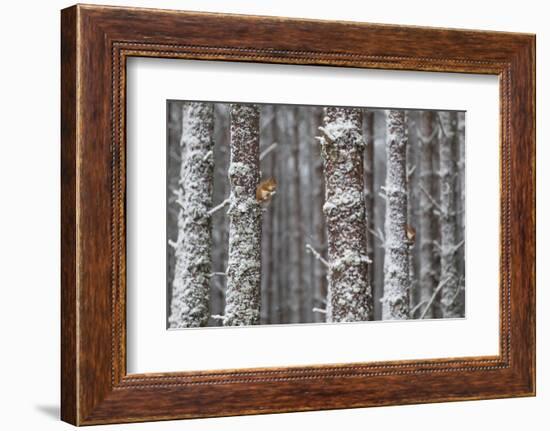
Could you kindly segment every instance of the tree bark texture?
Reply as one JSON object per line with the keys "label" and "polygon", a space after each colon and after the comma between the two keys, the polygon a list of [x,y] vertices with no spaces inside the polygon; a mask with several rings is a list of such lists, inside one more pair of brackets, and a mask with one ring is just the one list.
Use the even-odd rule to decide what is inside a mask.
{"label": "tree bark texture", "polygon": [[441,289],[441,308],[443,318],[461,317],[460,303],[460,290],[457,260],[455,256],[458,247],[456,223],[456,191],[455,184],[457,172],[453,154],[456,143],[456,134],[457,116],[456,112],[440,112],[439,115],[441,124],[442,134],[440,145],[440,200],[441,258],[441,270],[440,283],[444,283]]}
{"label": "tree bark texture", "polygon": [[364,143],[361,127],[361,110],[357,109],[329,107],[325,109],[324,125],[321,130],[323,132],[320,138],[326,189],[324,209],[328,234],[329,288],[327,303],[327,322],[364,321],[372,318],[372,294],[368,276],[368,265],[365,210],[365,204],[363,190],[363,161]]}
{"label": "tree bark texture", "polygon": [[409,304],[408,295],[410,286],[409,271],[409,248],[406,234],[407,216],[407,186],[406,153],[407,141],[405,112],[398,110],[387,110],[386,114],[387,124],[387,139],[386,143],[387,161],[386,184],[385,188],[386,202],[385,237],[384,284],[384,295],[382,299],[382,320],[407,319],[409,315]]}
{"label": "tree bark texture", "polygon": [[291,267],[291,284],[290,288],[292,293],[291,306],[291,323],[299,323],[303,316],[303,310],[305,299],[305,289],[303,277],[304,267],[304,259],[306,251],[303,239],[303,225],[301,187],[300,145],[299,134],[299,111],[296,106],[288,110],[287,124],[289,129],[290,138],[289,143],[291,151],[290,163],[292,163],[291,172],[292,177],[291,186],[291,213],[293,218],[292,223],[291,241],[292,245],[291,254],[293,263]]}
{"label": "tree bark texture", "polygon": [[[365,202],[367,230],[366,234],[367,238],[367,251],[370,262],[374,262],[374,238],[372,233],[374,230],[374,112],[370,110],[363,110],[363,134],[365,143],[364,162],[364,186]],[[369,264],[369,283],[372,287],[374,283],[374,266]]]}
{"label": "tree bark texture", "polygon": [[[222,315],[225,308],[225,300],[226,276],[224,276],[227,266],[228,242],[228,225],[227,206],[212,213],[212,242],[212,270],[214,274],[211,278],[211,291],[210,310],[212,315]],[[229,106],[225,104],[215,104],[214,111],[214,178],[213,203],[214,207],[227,199],[229,192],[229,187],[227,176],[229,161],[229,144],[230,140],[229,125]],[[219,319],[211,319],[212,323],[219,324]]]}
{"label": "tree bark texture", "polygon": [[[434,185],[435,174],[433,168],[433,154],[436,142],[438,126],[436,119],[437,114],[431,111],[422,111],[419,116],[419,129],[418,144],[420,148],[419,183],[420,193],[419,197],[421,210],[419,232],[420,256],[420,272],[419,276],[420,288],[420,295],[419,302],[425,304],[421,309],[424,310],[433,294],[437,284],[435,265],[435,251],[434,246],[436,239],[436,229],[434,199],[436,192]],[[424,318],[434,318],[433,303],[425,313]]]}
{"label": "tree bark texture", "polygon": [[[180,207],[176,202],[177,198],[175,193],[180,187],[179,183],[181,167],[181,158],[184,146],[180,145],[182,136],[183,102],[173,101],[168,104],[168,132],[167,165],[167,188],[166,192],[167,212],[166,216],[167,230],[167,238],[173,239],[177,240],[178,232],[178,218]],[[166,287],[167,296],[166,313],[166,323],[169,327],[169,318],[171,313],[172,289],[172,285],[174,278],[175,260],[175,248],[168,245],[166,254],[167,262]]]}
{"label": "tree bark texture", "polygon": [[229,211],[229,253],[227,273],[227,282],[226,305],[223,322],[225,326],[238,326],[259,324],[260,318],[261,260],[261,234],[262,210],[255,194],[260,177],[259,164],[259,108],[253,105],[230,104],[230,127],[231,131],[229,176],[231,190]]}
{"label": "tree bark texture", "polygon": [[171,313],[168,324],[173,328],[206,326],[209,316],[211,257],[211,218],[208,212],[212,205],[213,159],[213,104],[191,102],[184,104],[181,146],[183,150],[177,202],[180,206],[178,217],[178,237],[174,246],[176,261],[172,289]]}

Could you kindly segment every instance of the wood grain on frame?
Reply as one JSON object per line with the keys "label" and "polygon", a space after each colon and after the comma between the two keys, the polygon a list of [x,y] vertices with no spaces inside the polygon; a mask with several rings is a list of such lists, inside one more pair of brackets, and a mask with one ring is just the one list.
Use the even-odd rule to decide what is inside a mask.
{"label": "wood grain on frame", "polygon": [[[535,395],[535,39],[534,35],[354,23],[78,5],[62,11],[62,94],[62,300],[62,419],[76,425],[327,409]],[[494,74],[500,77],[501,134],[500,351],[499,356],[299,367],[127,375],[125,351],[125,95],[126,58],[136,56],[430,71]]]}

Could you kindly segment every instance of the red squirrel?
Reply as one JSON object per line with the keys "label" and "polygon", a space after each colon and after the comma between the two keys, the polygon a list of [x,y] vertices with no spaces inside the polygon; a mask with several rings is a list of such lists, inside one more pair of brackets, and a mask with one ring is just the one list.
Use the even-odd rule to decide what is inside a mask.
{"label": "red squirrel", "polygon": [[258,185],[256,189],[256,197],[257,201],[261,203],[268,202],[275,193],[277,185],[275,178],[268,178],[268,179],[261,181]]}

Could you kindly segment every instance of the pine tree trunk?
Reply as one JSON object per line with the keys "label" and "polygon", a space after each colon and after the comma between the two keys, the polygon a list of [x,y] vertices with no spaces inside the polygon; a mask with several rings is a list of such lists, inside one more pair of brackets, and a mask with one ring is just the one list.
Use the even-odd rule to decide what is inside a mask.
{"label": "pine tree trunk", "polygon": [[277,295],[279,299],[278,306],[278,323],[289,323],[289,274],[288,268],[289,264],[288,242],[289,222],[289,192],[288,181],[289,177],[288,166],[289,152],[288,137],[285,111],[286,107],[282,106],[274,106],[275,116],[277,126],[275,130],[275,139],[278,144],[278,149],[277,154],[278,160],[276,177],[278,182],[277,189],[277,195],[283,197],[276,200],[276,205],[277,234],[275,239],[277,246],[277,253],[276,257],[278,277],[277,282]]}
{"label": "pine tree trunk", "polygon": [[[212,235],[213,239],[212,250],[212,269],[213,275],[210,282],[211,294],[210,311],[212,315],[222,315],[225,307],[225,294],[226,278],[223,274],[227,268],[228,227],[228,218],[226,212],[227,206],[222,209],[214,212],[212,216]],[[227,199],[229,192],[227,173],[229,162],[229,106],[225,104],[215,104],[214,109],[214,162],[213,205],[215,206]],[[219,325],[219,320],[211,318],[209,325]]]}
{"label": "pine tree trunk", "polygon": [[440,176],[441,236],[441,270],[440,283],[444,283],[441,289],[441,301],[442,317],[447,318],[460,317],[462,313],[460,307],[458,299],[459,295],[459,281],[456,254],[457,246],[456,217],[456,191],[455,187],[456,167],[453,157],[453,152],[455,144],[457,115],[453,112],[440,112],[440,117],[443,135],[440,144]]}
{"label": "pine tree trunk", "polygon": [[[261,321],[270,324],[275,323],[275,313],[277,301],[276,277],[277,273],[274,267],[274,246],[275,234],[274,236],[276,200],[274,199],[266,207],[262,219],[262,231],[263,235],[262,248],[262,261],[261,316]],[[264,151],[274,143],[275,128],[274,105],[265,105],[261,107],[260,118],[260,135],[261,151]],[[276,165],[277,149],[269,153],[260,161],[261,171],[264,178],[276,177],[275,169]]]}
{"label": "pine tree trunk", "polygon": [[[376,168],[374,174],[374,228],[377,233],[383,233],[384,229],[386,208],[386,201],[381,192],[385,186],[386,170],[386,139],[387,133],[386,126],[385,111],[375,111],[375,162]],[[374,301],[374,320],[382,320],[382,304],[380,300],[383,296],[384,284],[384,262],[385,250],[383,241],[377,237],[373,245],[374,246],[373,267],[374,284],[372,285]]]}
{"label": "pine tree trunk", "polygon": [[[167,229],[166,233],[168,238],[172,240],[177,240],[178,232],[178,218],[180,206],[175,202],[177,198],[175,194],[180,187],[179,182],[181,167],[181,158],[184,147],[180,145],[182,136],[182,125],[183,103],[178,101],[172,101],[168,103],[168,131],[167,184],[166,196],[167,208],[167,220],[166,218]],[[166,310],[166,325],[170,326],[169,319],[171,312],[172,288],[174,277],[174,270],[176,261],[175,254],[175,248],[169,246],[167,249],[167,263],[166,286],[167,297]]]}
{"label": "pine tree trunk", "polygon": [[231,158],[229,172],[231,191],[229,213],[229,253],[227,273],[227,284],[226,305],[223,323],[227,326],[255,325],[260,322],[261,257],[261,208],[255,196],[257,186],[259,182],[259,108],[254,105],[231,104],[230,115],[231,140],[230,144]]}
{"label": "pine tree trunk", "polygon": [[[374,112],[369,110],[363,110],[363,134],[365,142],[364,163],[364,188],[366,213],[367,233],[366,231],[368,249],[367,250],[370,262],[374,260],[374,238],[372,233],[374,229]],[[369,265],[369,284],[372,286],[374,282],[374,265]]]}
{"label": "pine tree trunk", "polygon": [[[424,310],[431,298],[436,287],[435,260],[435,255],[434,244],[436,237],[434,210],[434,206],[432,200],[436,195],[434,187],[434,174],[432,161],[435,141],[436,137],[434,130],[436,123],[435,113],[428,111],[422,111],[419,116],[419,138],[420,154],[419,177],[419,186],[421,190],[420,199],[420,220],[419,233],[420,255],[420,295],[419,302],[425,304],[420,310]],[[434,318],[433,306],[430,306],[423,317],[428,318]]]}
{"label": "pine tree trunk", "polygon": [[407,319],[409,315],[409,307],[408,294],[410,286],[409,273],[409,248],[406,233],[407,216],[406,151],[407,144],[405,111],[389,110],[386,113],[388,134],[386,143],[387,159],[387,167],[385,193],[386,197],[385,242],[384,281],[384,295],[382,299],[382,320]]}
{"label": "pine tree trunk", "polygon": [[[321,147],[316,141],[311,144],[313,163],[313,176],[315,179],[313,195],[313,199],[314,205],[312,218],[313,222],[315,243],[313,245],[318,252],[323,256],[327,254],[325,218],[323,212],[323,207],[325,191],[325,187],[321,154]],[[314,280],[315,292],[315,307],[322,309],[326,309],[327,287],[327,269],[323,263],[315,258],[314,270],[315,276]],[[323,125],[324,111],[322,108],[316,107],[312,109],[312,114],[310,120],[310,133],[314,137],[319,133],[319,127]],[[314,320],[317,322],[326,322],[326,315],[321,313],[314,313]]]}
{"label": "pine tree trunk", "polygon": [[209,317],[211,258],[211,218],[208,213],[212,204],[213,162],[213,105],[204,103],[187,103],[184,108],[181,146],[184,148],[180,175],[180,184],[178,201],[181,206],[178,217],[178,237],[175,246],[176,263],[174,273],[171,307],[170,326],[174,328],[203,326],[207,324]]}
{"label": "pine tree trunk", "polygon": [[300,157],[302,192],[302,218],[301,222],[303,234],[301,242],[301,251],[303,255],[304,267],[303,277],[304,303],[302,309],[302,322],[311,323],[315,321],[313,310],[315,306],[315,269],[316,259],[312,253],[307,253],[306,244],[311,242],[315,242],[315,228],[314,217],[315,213],[314,198],[314,186],[316,182],[314,167],[315,161],[313,157],[313,149],[318,146],[315,139],[316,133],[312,135],[311,122],[313,112],[313,108],[309,107],[299,107],[299,130],[298,139],[301,146]]}
{"label": "pine tree trunk", "polygon": [[299,108],[290,106],[287,110],[288,125],[291,138],[289,143],[291,147],[292,179],[292,221],[293,229],[291,238],[293,262],[291,272],[293,276],[291,288],[293,292],[292,301],[292,310],[291,323],[300,323],[304,314],[302,313],[305,301],[305,293],[303,277],[304,267],[304,256],[306,252],[303,239],[303,234],[302,223],[304,222],[302,214],[301,183],[300,173],[301,169],[300,164],[299,114]]}
{"label": "pine tree trunk", "polygon": [[327,322],[365,321],[372,318],[372,294],[368,279],[368,267],[365,206],[363,191],[363,158],[364,144],[361,127],[361,110],[355,109],[330,107],[325,109],[323,136],[319,138],[322,146],[322,153],[326,190],[326,197],[324,207],[328,232],[328,259],[330,267],[327,307]]}
{"label": "pine tree trunk", "polygon": [[[465,220],[466,214],[465,191],[465,112],[459,112],[458,115],[457,135],[458,141],[458,177],[457,212],[459,232],[457,240],[463,244],[465,240]],[[465,293],[465,258],[464,253],[465,247],[463,246],[457,251],[458,267],[462,292]],[[464,311],[464,294],[461,298],[462,302],[461,306]]]}
{"label": "pine tree trunk", "polygon": [[418,190],[418,151],[417,123],[418,115],[417,111],[407,111],[405,115],[407,122],[407,149],[406,153],[407,183],[407,236],[409,251],[409,310],[413,309],[416,303],[417,279],[417,270],[415,257],[417,249],[416,242]]}

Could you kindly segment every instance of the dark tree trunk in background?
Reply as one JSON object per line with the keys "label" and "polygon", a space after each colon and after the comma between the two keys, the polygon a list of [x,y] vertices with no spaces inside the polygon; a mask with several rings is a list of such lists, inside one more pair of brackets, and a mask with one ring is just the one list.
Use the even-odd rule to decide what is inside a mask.
{"label": "dark tree trunk in background", "polygon": [[387,122],[387,139],[386,143],[387,157],[387,167],[385,192],[386,200],[385,243],[384,278],[384,295],[382,299],[382,316],[384,320],[401,319],[407,319],[409,315],[409,304],[408,295],[410,286],[409,273],[409,247],[407,241],[406,227],[407,223],[407,195],[406,148],[407,144],[405,111],[389,110],[386,112]]}
{"label": "dark tree trunk in background", "polygon": [[[374,230],[374,143],[374,112],[369,110],[363,110],[363,134],[365,143],[364,162],[364,187],[367,231],[366,235],[368,248],[367,249],[369,260],[374,263],[374,237],[372,233]],[[369,264],[369,283],[372,287],[374,283],[374,265]]]}
{"label": "dark tree trunk in background", "polygon": [[[457,164],[458,174],[457,203],[458,233],[457,240],[464,245],[465,237],[466,203],[465,200],[465,157],[465,112],[458,112],[458,118],[457,133],[458,147]],[[460,276],[459,282],[463,291],[465,288],[465,259],[464,254],[465,246],[463,245],[456,253],[456,257],[458,260],[458,269]],[[458,299],[463,302],[459,304],[462,310],[464,309],[464,294]]]}
{"label": "dark tree trunk in background", "polygon": [[[432,161],[438,126],[436,120],[436,113],[429,111],[422,111],[419,116],[419,129],[418,144],[420,148],[419,183],[420,192],[419,199],[421,212],[420,217],[419,235],[420,257],[419,273],[420,291],[419,302],[424,304],[420,310],[424,310],[429,303],[437,283],[435,265],[435,254],[434,245],[436,238],[436,230],[434,200],[436,195],[436,191],[434,186],[435,178]],[[424,314],[425,318],[434,318],[433,305],[431,305]]]}
{"label": "dark tree trunk in background", "polygon": [[303,223],[302,214],[300,167],[299,163],[300,157],[300,146],[298,124],[298,107],[287,108],[287,125],[289,136],[290,155],[291,195],[289,197],[291,200],[292,228],[291,235],[291,258],[293,263],[289,269],[291,276],[291,284],[289,287],[291,292],[291,299],[290,304],[291,310],[290,323],[299,323],[301,319],[301,313],[304,302],[304,287],[303,278],[305,247],[304,247],[302,223]]}
{"label": "dark tree trunk in background", "polygon": [[302,233],[302,237],[300,243],[300,251],[303,257],[303,271],[302,275],[303,301],[301,309],[301,321],[314,322],[313,309],[315,306],[315,266],[316,260],[312,253],[308,253],[305,245],[315,241],[315,226],[313,220],[315,213],[314,201],[315,183],[315,177],[314,166],[315,162],[313,152],[314,147],[318,147],[315,137],[317,133],[312,133],[311,122],[313,115],[312,108],[298,107],[298,140],[297,145],[301,146],[299,164],[300,168],[301,196],[302,207],[300,224]]}
{"label": "dark tree trunk in background", "polygon": [[230,104],[231,156],[229,175],[231,190],[229,213],[229,255],[227,273],[227,284],[226,305],[223,323],[227,326],[256,325],[260,320],[261,258],[261,208],[256,198],[256,188],[259,182],[259,108],[253,105]]}
{"label": "dark tree trunk in background", "polygon": [[325,178],[326,196],[324,207],[328,232],[328,260],[330,265],[328,302],[327,307],[327,322],[364,321],[372,318],[372,295],[368,277],[368,266],[365,209],[363,190],[363,158],[364,144],[361,127],[361,110],[357,109],[329,107],[325,109],[323,133],[320,138]]}
{"label": "dark tree trunk in background", "polygon": [[178,237],[174,245],[176,261],[174,272],[171,307],[170,326],[174,328],[205,326],[209,318],[211,255],[212,238],[211,233],[211,218],[208,212],[211,208],[212,200],[213,164],[213,105],[204,103],[186,103],[184,107],[182,133],[182,145],[183,151],[178,194],[178,202],[181,207],[178,217]]}
{"label": "dark tree trunk in background", "polygon": [[289,267],[292,263],[289,256],[290,236],[291,225],[290,220],[290,210],[289,199],[290,193],[289,180],[290,176],[289,169],[290,149],[287,117],[284,106],[276,106],[275,111],[277,126],[275,131],[276,135],[275,139],[278,144],[277,153],[278,160],[277,167],[277,174],[278,186],[276,202],[276,217],[278,222],[277,249],[277,255],[276,260],[278,267],[283,269],[279,271],[277,288],[279,300],[278,309],[278,323],[288,323],[290,320],[290,280]]}
{"label": "dark tree trunk in background", "polygon": [[[167,173],[167,188],[166,192],[167,212],[167,238],[173,240],[177,240],[178,232],[178,216],[180,207],[176,202],[177,197],[176,194],[179,188],[179,182],[181,166],[181,158],[184,147],[180,145],[182,136],[182,124],[183,102],[173,101],[167,104],[168,124]],[[167,325],[169,326],[169,317],[171,313],[172,285],[174,277],[175,257],[175,247],[167,246],[167,263],[166,288],[167,289],[166,320]]]}
{"label": "dark tree trunk in background", "polygon": [[454,147],[456,144],[455,135],[457,119],[457,114],[449,112],[439,112],[442,131],[442,136],[440,144],[440,173],[441,251],[441,270],[440,283],[444,283],[441,289],[441,306],[443,318],[461,317],[461,312],[459,305],[460,290],[456,254],[458,245],[456,227],[456,195],[455,182],[457,171],[453,156]]}
{"label": "dark tree trunk in background", "polygon": [[[213,273],[210,284],[211,290],[211,315],[222,315],[225,307],[225,298],[226,276],[223,275],[227,267],[228,243],[228,226],[227,205],[223,208],[215,212],[212,216],[212,222],[213,228],[212,232],[213,240],[212,255],[212,269]],[[225,104],[215,104],[214,111],[214,183],[213,204],[214,206],[226,200],[229,194],[229,187],[227,179],[227,171],[229,163],[229,107]],[[212,318],[211,322],[216,325],[219,321]]]}
{"label": "dark tree trunk in background", "polygon": [[418,150],[417,123],[418,115],[417,111],[407,111],[405,115],[407,120],[407,148],[406,155],[407,161],[406,165],[407,169],[407,226],[406,231],[409,250],[409,279],[410,283],[409,292],[409,310],[413,309],[416,303],[417,279],[417,273],[416,258],[417,252],[416,239],[418,204]]}
{"label": "dark tree trunk in background", "polygon": [[[275,323],[276,313],[276,308],[278,302],[276,284],[277,271],[274,269],[275,239],[275,229],[276,217],[274,216],[276,203],[275,200],[265,207],[262,219],[262,230],[263,234],[262,249],[262,279],[261,298],[262,322],[267,323]],[[260,136],[261,152],[266,151],[274,142],[275,130],[276,122],[274,116],[275,114],[273,105],[266,105],[261,108],[260,124],[261,130]],[[276,177],[275,168],[276,170],[277,150],[269,152],[260,162],[263,178]]]}
{"label": "dark tree trunk in background", "polygon": [[[313,189],[312,194],[313,205],[312,206],[313,242],[312,246],[323,256],[327,256],[326,231],[325,220],[323,210],[325,191],[325,187],[323,171],[323,166],[321,154],[321,147],[315,138],[319,133],[319,127],[323,126],[324,109],[317,107],[313,107],[309,118],[310,150],[311,150],[313,179],[312,184]],[[326,266],[318,259],[313,256],[314,273],[313,284],[314,306],[319,309],[325,309],[327,305],[327,290],[328,292],[327,270]],[[325,322],[327,315],[320,313],[314,313],[314,322]]]}
{"label": "dark tree trunk in background", "polygon": [[383,296],[384,284],[384,260],[385,252],[383,236],[386,208],[386,201],[383,195],[382,190],[385,185],[386,169],[386,134],[387,136],[385,113],[384,111],[375,111],[374,117],[375,125],[375,148],[374,155],[376,168],[374,174],[374,228],[377,233],[377,237],[374,242],[374,261],[372,265],[374,274],[374,282],[373,289],[375,320],[382,320],[382,305],[380,301]]}

